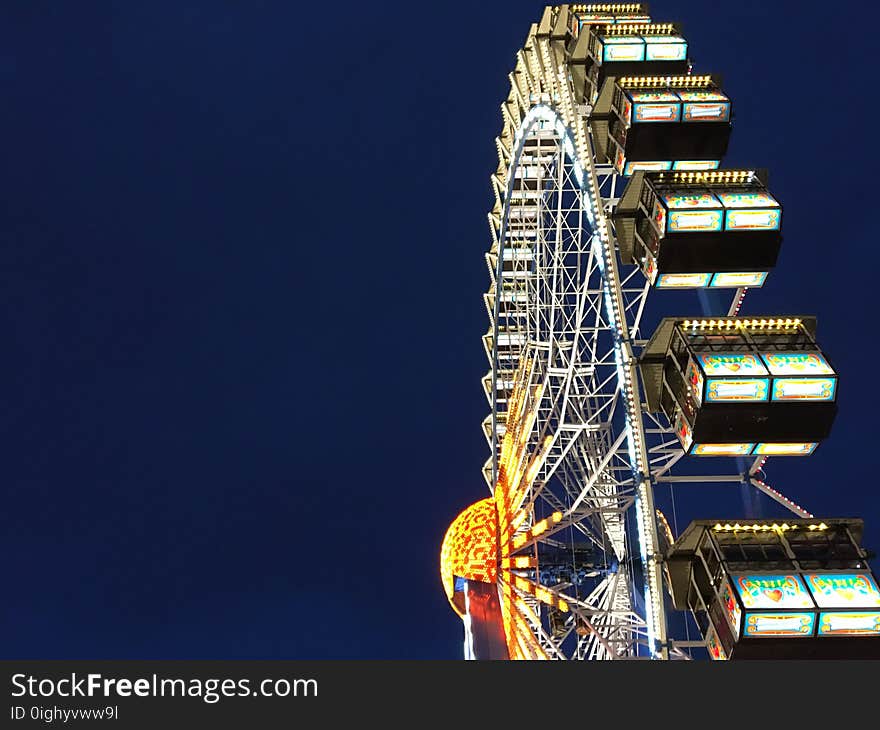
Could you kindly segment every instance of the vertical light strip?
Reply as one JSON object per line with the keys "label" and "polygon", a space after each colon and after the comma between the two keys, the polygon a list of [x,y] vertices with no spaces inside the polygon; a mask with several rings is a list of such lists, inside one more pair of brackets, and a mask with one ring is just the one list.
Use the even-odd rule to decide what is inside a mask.
{"label": "vertical light strip", "polygon": [[473,636],[471,628],[472,624],[472,620],[469,611],[469,594],[467,581],[465,581],[464,590],[465,608],[465,612],[462,618],[465,632],[464,647],[464,660],[475,660],[476,658],[473,643]]}
{"label": "vertical light strip", "polygon": [[600,251],[596,258],[602,275],[606,312],[613,334],[615,358],[618,374],[618,387],[624,399],[626,427],[629,457],[636,488],[636,519],[639,536],[639,547],[645,575],[645,607],[649,647],[652,656],[667,657],[665,616],[663,611],[661,566],[657,558],[659,547],[656,531],[655,511],[644,436],[641,429],[641,410],[635,386],[634,362],[615,263],[594,171],[591,167],[591,173],[583,191],[589,221],[593,229],[594,246],[598,237]]}
{"label": "vertical light strip", "polygon": [[[659,642],[659,656],[667,659],[665,614],[663,606],[661,566],[657,559],[659,548],[649,464],[642,426],[641,408],[635,383],[634,362],[614,254],[610,242],[594,168],[590,163],[588,181],[578,174],[580,156],[592,164],[593,154],[586,132],[586,126],[569,111],[569,117],[576,131],[579,155],[570,155],[574,165],[575,173],[584,196],[587,217],[593,232],[594,252],[597,232],[602,249],[596,257],[603,280],[603,296],[613,336],[618,379],[618,388],[625,400],[625,415],[629,457],[636,487],[636,519],[638,528],[640,553],[645,572],[645,599],[649,646],[652,656],[657,655],[656,646]],[[570,144],[571,133],[553,110],[549,110],[557,119],[557,124],[565,143]],[[569,83],[561,84],[563,101],[568,101]]]}

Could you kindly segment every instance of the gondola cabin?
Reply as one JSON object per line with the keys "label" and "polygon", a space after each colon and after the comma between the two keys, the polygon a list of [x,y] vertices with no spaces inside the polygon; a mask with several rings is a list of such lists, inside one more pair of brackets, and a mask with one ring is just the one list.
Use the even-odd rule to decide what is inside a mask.
{"label": "gondola cabin", "polygon": [[568,28],[564,38],[573,88],[577,102],[592,105],[599,91],[600,74],[598,69],[594,70],[596,53],[591,54],[589,49],[595,42],[591,40],[591,30],[599,31],[600,27],[611,25],[648,25],[652,23],[647,3],[617,3],[613,4],[577,4],[569,6],[570,11],[567,15]]}
{"label": "gondola cabin", "polygon": [[717,77],[680,75],[671,77],[655,76],[622,76],[615,79],[611,96],[611,112],[606,155],[618,173],[627,176],[640,169],[653,171],[676,170],[694,171],[716,169],[727,150],[731,129],[731,101],[719,87]]}
{"label": "gondola cabin", "polygon": [[707,172],[639,172],[631,178],[613,216],[615,230],[624,262],[638,264],[647,279],[655,288],[718,288],[761,287],[776,263],[782,240],[782,206],[767,189],[765,172],[753,170],[718,170]]}
{"label": "gondola cabin", "polygon": [[810,455],[829,434],[837,411],[838,374],[815,341],[815,317],[731,317],[715,319],[690,319],[668,318],[663,320],[642,353],[640,367],[649,410],[665,414],[686,454],[697,456]]}
{"label": "gondola cabin", "polygon": [[866,559],[871,556],[860,545],[864,523],[860,519],[827,519],[760,520],[745,524],[735,521],[698,520],[691,523],[665,554],[674,608],[692,612],[703,636],[712,659],[880,659],[880,590]]}
{"label": "gondola cabin", "polygon": [[[583,24],[572,54],[575,63],[583,62],[584,86],[584,98],[589,104],[595,100],[607,78],[640,75],[673,76],[685,74],[688,70],[688,45],[679,25],[670,23],[625,22]],[[580,80],[575,79],[576,91]]]}

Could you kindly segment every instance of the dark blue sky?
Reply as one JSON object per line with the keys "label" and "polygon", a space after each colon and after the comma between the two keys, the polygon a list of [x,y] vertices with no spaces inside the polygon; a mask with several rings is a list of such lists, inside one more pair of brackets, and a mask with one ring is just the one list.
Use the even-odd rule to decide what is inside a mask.
{"label": "dark blue sky", "polygon": [[[453,4],[234,2],[67,3],[28,1],[0,8],[0,131],[4,140],[0,250],[0,312],[7,342],[2,363],[3,507],[0,519],[2,655],[13,658],[457,658],[462,632],[439,587],[436,556],[444,530],[460,508],[486,494],[479,470],[488,452],[479,425],[487,410],[483,393],[487,227],[499,110],[515,52],[544,5],[516,0]],[[880,550],[880,501],[876,489],[877,352],[873,306],[880,260],[875,240],[877,147],[872,51],[877,10],[796,2],[697,3],[668,0],[654,2],[654,19],[682,21],[698,71],[721,71],[737,115],[728,164],[770,167],[771,189],[785,204],[785,238],[778,268],[744,313],[818,313],[819,339],[842,375],[836,432],[811,460],[771,460],[769,481],[818,514],[865,516],[871,546]],[[675,496],[683,510],[715,498],[685,490]]]}

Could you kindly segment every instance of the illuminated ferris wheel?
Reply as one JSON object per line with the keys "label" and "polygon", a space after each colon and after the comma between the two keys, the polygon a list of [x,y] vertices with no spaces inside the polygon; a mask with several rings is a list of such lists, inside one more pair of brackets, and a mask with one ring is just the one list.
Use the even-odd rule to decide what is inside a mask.
{"label": "illuminated ferris wheel", "polygon": [[[503,111],[490,224],[488,328],[483,340],[490,367],[483,381],[491,411],[482,424],[491,452],[483,471],[491,494],[462,512],[449,528],[441,550],[441,578],[450,603],[464,621],[467,658],[590,659],[880,655],[880,596],[861,544],[861,520],[817,519],[760,479],[768,456],[808,456],[828,436],[836,414],[837,373],[817,344],[815,317],[800,315],[737,316],[748,288],[764,285],[781,245],[782,207],[769,190],[763,170],[720,168],[731,131],[731,103],[717,76],[693,74],[686,40],[677,24],[652,22],[645,3],[548,6],[517,54]],[[786,521],[695,520],[677,536],[654,501],[657,485],[674,481],[747,483],[792,512]],[[724,315],[657,316],[666,288],[727,292],[729,305]],[[676,636],[682,614],[697,636]]]}

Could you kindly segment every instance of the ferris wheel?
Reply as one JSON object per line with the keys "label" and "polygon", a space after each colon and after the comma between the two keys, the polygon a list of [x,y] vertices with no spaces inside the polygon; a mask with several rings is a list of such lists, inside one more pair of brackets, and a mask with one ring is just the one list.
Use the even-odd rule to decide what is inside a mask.
{"label": "ferris wheel", "polygon": [[[769,191],[765,171],[721,168],[731,129],[731,103],[717,76],[694,74],[679,24],[653,22],[644,3],[547,6],[517,54],[496,143],[499,167],[490,178],[496,203],[489,214],[489,288],[484,298],[490,324],[483,341],[490,368],[482,383],[491,409],[482,425],[491,452],[482,471],[491,494],[462,512],[449,528],[441,550],[441,578],[452,607],[466,622],[465,655],[472,658],[595,659],[729,657],[785,640],[784,625],[822,650],[844,644],[819,640],[823,626],[833,626],[873,652],[880,641],[880,592],[875,615],[859,617],[841,605],[826,613],[808,573],[795,573],[813,609],[795,615],[750,605],[735,583],[747,568],[769,586],[775,562],[731,562],[731,551],[757,544],[766,560],[772,545],[786,551],[789,573],[807,570],[803,550],[849,541],[850,561],[831,568],[876,592],[856,524],[814,517],[761,480],[768,456],[808,456],[827,437],[836,413],[837,373],[817,344],[815,318],[806,315],[738,316],[748,288],[765,284],[781,245],[781,205]],[[792,512],[787,522],[694,522],[678,537],[654,500],[658,484],[674,481],[745,482]],[[647,317],[667,289],[704,289],[728,295],[724,314],[661,317],[645,332]],[[698,630],[696,638],[676,636],[675,608],[690,611]],[[703,582],[695,563],[710,565],[714,549],[720,566]],[[672,474],[685,460],[700,463],[696,473]]]}

